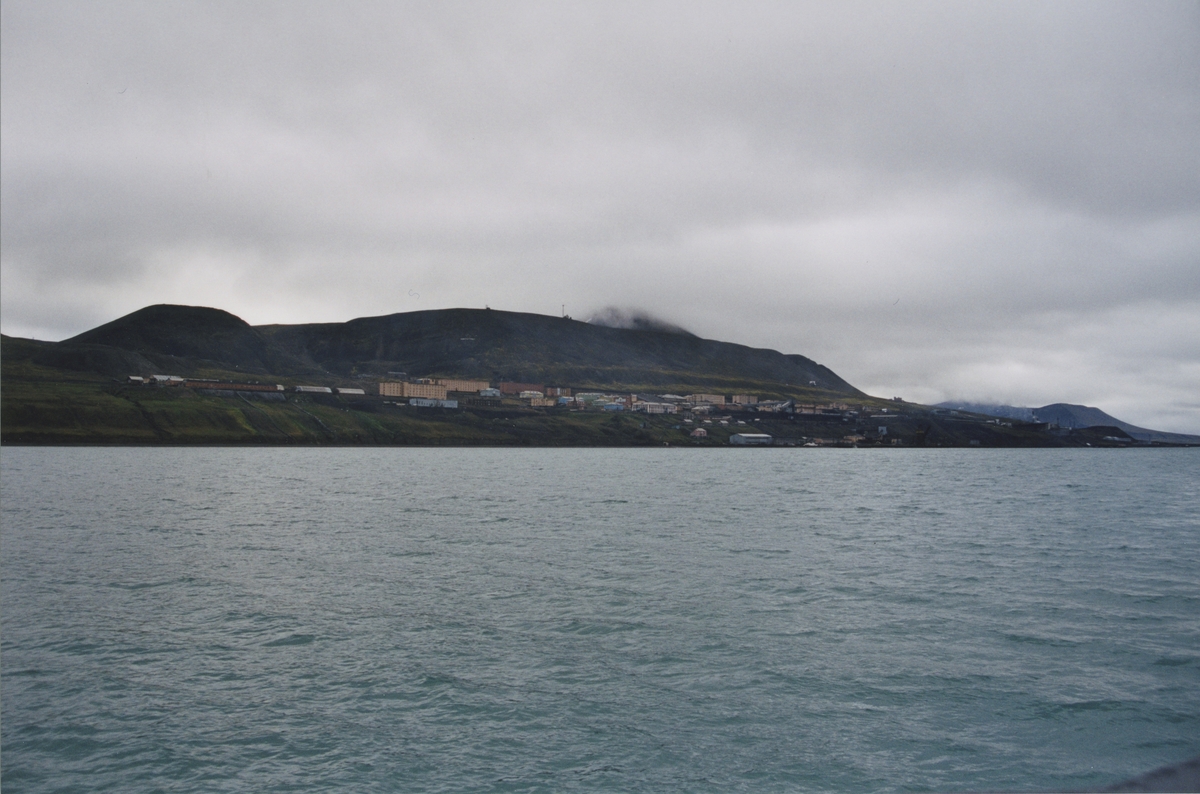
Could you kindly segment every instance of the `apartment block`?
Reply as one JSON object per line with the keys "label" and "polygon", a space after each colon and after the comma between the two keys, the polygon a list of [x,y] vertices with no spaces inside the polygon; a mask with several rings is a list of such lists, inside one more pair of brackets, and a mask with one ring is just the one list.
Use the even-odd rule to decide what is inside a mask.
{"label": "apartment block", "polygon": [[490,387],[489,382],[478,380],[440,378],[433,381],[437,384],[444,386],[447,391],[469,393],[477,393]]}
{"label": "apartment block", "polygon": [[447,396],[447,390],[446,386],[438,384],[400,382],[379,382],[379,395],[386,396],[409,398],[413,397],[437,400],[445,400]]}

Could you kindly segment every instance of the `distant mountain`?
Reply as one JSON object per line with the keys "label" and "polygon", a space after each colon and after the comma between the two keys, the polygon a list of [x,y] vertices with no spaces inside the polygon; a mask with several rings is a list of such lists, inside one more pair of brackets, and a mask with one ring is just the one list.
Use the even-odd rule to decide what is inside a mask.
{"label": "distant mountain", "polygon": [[1037,408],[1029,408],[957,401],[939,403],[936,407],[966,411],[1022,421],[1051,422],[1064,428],[1075,429],[1104,426],[1118,428],[1127,433],[1133,438],[1142,441],[1177,444],[1200,444],[1200,436],[1165,432],[1138,427],[1115,418],[1098,408],[1080,405],[1060,403],[1051,404]]}
{"label": "distant mountain", "polygon": [[1033,422],[1034,410],[1030,408],[982,403],[976,403],[960,401],[939,402],[935,407],[974,413],[1026,422]]}
{"label": "distant mountain", "polygon": [[580,386],[706,388],[726,392],[752,387],[780,393],[823,392],[847,396],[864,395],[829,369],[805,357],[700,338],[678,329],[644,322],[624,329],[564,318],[486,309],[446,309],[361,318],[342,323],[252,326],[226,311],[204,307],[157,305],[140,310],[62,342],[45,346],[36,358],[41,365],[99,372],[117,377],[154,370],[186,375],[215,370],[284,377],[382,378],[399,371],[411,377],[452,376]]}

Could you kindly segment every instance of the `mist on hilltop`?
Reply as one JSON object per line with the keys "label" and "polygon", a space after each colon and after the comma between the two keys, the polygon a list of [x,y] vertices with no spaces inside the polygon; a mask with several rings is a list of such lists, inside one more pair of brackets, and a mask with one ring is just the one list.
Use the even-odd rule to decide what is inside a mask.
{"label": "mist on hilltop", "polygon": [[624,309],[610,306],[592,314],[586,321],[589,324],[613,328],[663,332],[688,336],[696,335],[673,323],[654,316],[643,310],[637,309]]}

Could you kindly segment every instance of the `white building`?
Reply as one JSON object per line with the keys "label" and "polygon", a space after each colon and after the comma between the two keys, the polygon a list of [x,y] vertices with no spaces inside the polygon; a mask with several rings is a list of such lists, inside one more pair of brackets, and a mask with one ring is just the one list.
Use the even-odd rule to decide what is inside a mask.
{"label": "white building", "polygon": [[650,414],[674,414],[678,410],[677,406],[671,403],[643,402],[635,402],[633,406],[632,410],[636,412],[642,412]]}
{"label": "white building", "polygon": [[458,401],[456,400],[414,397],[409,399],[409,405],[416,407],[432,407],[458,409]]}
{"label": "white building", "polygon": [[760,445],[767,446],[771,445],[773,441],[773,437],[769,434],[755,433],[738,433],[730,435],[730,444],[735,445]]}

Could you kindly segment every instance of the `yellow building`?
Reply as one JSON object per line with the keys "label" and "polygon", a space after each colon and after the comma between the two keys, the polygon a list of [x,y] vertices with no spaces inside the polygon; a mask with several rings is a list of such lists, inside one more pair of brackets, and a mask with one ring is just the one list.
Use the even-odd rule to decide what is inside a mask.
{"label": "yellow building", "polygon": [[440,400],[445,400],[447,395],[447,389],[444,385],[436,384],[427,384],[403,382],[379,382],[379,394],[383,396],[404,397],[404,398],[415,397]]}
{"label": "yellow building", "polygon": [[461,379],[441,378],[433,380],[438,384],[446,387],[447,391],[477,393],[482,390],[489,388],[490,384],[486,381]]}
{"label": "yellow building", "polygon": [[703,404],[724,405],[726,401],[724,395],[704,394],[693,394],[687,396],[686,400],[693,404]]}

